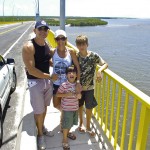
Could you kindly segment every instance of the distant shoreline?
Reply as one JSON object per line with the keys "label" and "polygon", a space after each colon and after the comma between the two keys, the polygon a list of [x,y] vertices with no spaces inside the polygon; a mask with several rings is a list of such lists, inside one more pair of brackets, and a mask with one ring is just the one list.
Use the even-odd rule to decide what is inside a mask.
{"label": "distant shoreline", "polygon": [[[68,16],[70,17],[66,17],[66,26],[93,26],[102,25],[106,25],[109,23],[103,19],[150,19],[150,18],[137,18],[121,17],[80,17]],[[12,23],[28,21],[35,21],[35,16],[0,16],[0,25]],[[41,20],[43,20],[47,21],[50,26],[58,26],[60,25],[59,20],[60,17],[58,16],[40,16]]]}
{"label": "distant shoreline", "polygon": [[[69,17],[67,18],[66,18],[65,22],[66,26],[93,26],[102,25],[106,25],[109,23],[106,21],[102,20],[98,18],[88,18],[82,17],[84,18],[80,17],[82,18],[76,17],[78,18],[74,17]],[[59,18],[53,18],[49,19],[45,19],[50,26],[59,26],[60,24]]]}

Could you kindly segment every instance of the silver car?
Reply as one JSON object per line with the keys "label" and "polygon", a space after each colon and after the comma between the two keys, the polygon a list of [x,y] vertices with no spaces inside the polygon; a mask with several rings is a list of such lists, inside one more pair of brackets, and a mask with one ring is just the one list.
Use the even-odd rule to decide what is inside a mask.
{"label": "silver car", "polygon": [[15,91],[16,87],[17,80],[16,76],[15,67],[15,63],[14,59],[10,58],[8,58],[5,60],[0,54],[0,146],[1,148],[3,133],[3,120],[2,115],[3,117],[3,111],[5,107],[7,100],[10,94]]}

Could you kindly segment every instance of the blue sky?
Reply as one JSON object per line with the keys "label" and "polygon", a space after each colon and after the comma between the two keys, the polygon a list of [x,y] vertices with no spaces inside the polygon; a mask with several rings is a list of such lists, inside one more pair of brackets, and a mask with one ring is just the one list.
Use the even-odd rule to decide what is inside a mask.
{"label": "blue sky", "polygon": [[[150,18],[150,7],[149,9],[150,4],[150,0],[66,0],[66,16],[75,16],[104,17],[127,17],[146,18]],[[23,15],[28,16],[33,15],[31,16],[35,15],[35,1],[37,0],[0,0],[0,16],[3,16],[3,1],[4,3],[4,15],[19,15],[17,16]],[[60,0],[39,0],[40,6],[40,15],[53,16],[59,16],[60,10],[60,3],[59,5]]]}

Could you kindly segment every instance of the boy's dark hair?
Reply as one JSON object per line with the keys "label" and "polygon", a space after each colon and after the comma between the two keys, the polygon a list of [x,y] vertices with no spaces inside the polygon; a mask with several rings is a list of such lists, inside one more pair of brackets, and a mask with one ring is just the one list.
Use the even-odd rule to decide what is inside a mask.
{"label": "boy's dark hair", "polygon": [[77,74],[77,68],[73,65],[69,67],[66,69],[66,74],[69,72],[76,72]]}

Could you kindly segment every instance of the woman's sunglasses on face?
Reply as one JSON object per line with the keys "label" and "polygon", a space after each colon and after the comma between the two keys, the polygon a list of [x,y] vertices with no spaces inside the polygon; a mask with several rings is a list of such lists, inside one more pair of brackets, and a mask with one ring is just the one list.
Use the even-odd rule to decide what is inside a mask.
{"label": "woman's sunglasses on face", "polygon": [[43,31],[47,32],[48,28],[46,27],[40,27],[39,26],[38,31]]}
{"label": "woman's sunglasses on face", "polygon": [[66,39],[66,37],[59,37],[55,38],[56,40],[57,41],[61,41],[59,40],[65,41]]}

